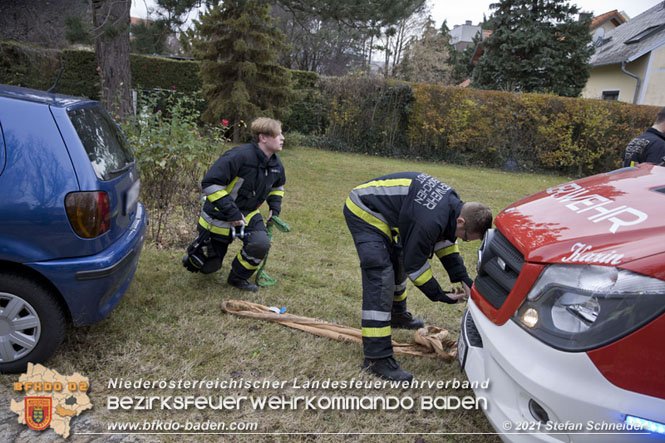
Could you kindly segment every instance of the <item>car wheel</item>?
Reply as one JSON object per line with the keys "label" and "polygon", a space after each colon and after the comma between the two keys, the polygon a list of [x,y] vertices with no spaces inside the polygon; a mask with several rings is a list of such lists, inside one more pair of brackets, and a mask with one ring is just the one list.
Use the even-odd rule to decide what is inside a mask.
{"label": "car wheel", "polygon": [[23,276],[15,274],[0,273],[0,372],[25,372],[28,362],[37,363],[42,362],[49,358],[61,343],[65,334],[66,317],[62,308],[51,291],[38,283]]}

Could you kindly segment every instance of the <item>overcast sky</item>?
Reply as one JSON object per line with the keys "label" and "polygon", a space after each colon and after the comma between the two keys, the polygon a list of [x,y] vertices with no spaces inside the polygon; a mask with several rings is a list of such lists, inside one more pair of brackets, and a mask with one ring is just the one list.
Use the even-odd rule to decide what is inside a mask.
{"label": "overcast sky", "polygon": [[[427,0],[431,6],[432,16],[439,27],[445,18],[450,29],[457,24],[464,24],[466,20],[471,20],[473,24],[478,24],[483,18],[483,14],[489,16],[491,11],[489,5],[499,0],[462,0],[460,5],[460,0]],[[662,1],[654,0],[577,0],[573,2],[583,11],[590,12],[595,16],[614,10],[625,11],[630,18],[634,17]],[[147,18],[146,5],[151,8],[155,3],[151,0],[132,0],[131,16]]]}
{"label": "overcast sky", "polygon": [[[489,5],[498,2],[498,0],[462,0],[460,5],[460,0],[428,0],[432,10],[432,16],[439,26],[445,18],[450,29],[457,24],[464,24],[466,20],[471,20],[474,25],[482,21],[484,15],[489,16],[491,13]],[[630,18],[634,17],[662,1],[654,0],[577,0],[570,2],[576,4],[583,12],[591,12],[596,16],[614,10],[624,11]]]}

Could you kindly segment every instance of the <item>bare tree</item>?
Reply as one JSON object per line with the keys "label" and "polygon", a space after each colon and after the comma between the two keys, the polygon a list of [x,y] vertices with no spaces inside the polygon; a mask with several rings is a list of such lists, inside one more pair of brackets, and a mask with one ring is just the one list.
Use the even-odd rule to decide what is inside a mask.
{"label": "bare tree", "polygon": [[391,78],[396,76],[396,67],[402,59],[406,48],[418,37],[429,17],[430,9],[427,4],[424,4],[415,10],[410,16],[402,18],[393,25],[383,28],[381,32],[382,36],[380,45],[377,45],[376,49],[382,50],[384,54],[384,60],[383,75],[387,78]]}
{"label": "bare tree", "polygon": [[451,84],[449,57],[449,34],[438,32],[432,19],[429,16],[422,29],[422,35],[418,38],[411,41],[405,51],[405,55],[396,68],[400,78],[409,81],[429,83],[446,85]]}
{"label": "bare tree", "polygon": [[316,16],[300,11],[286,10],[278,5],[272,7],[271,15],[278,18],[278,26],[286,36],[286,43],[290,45],[290,50],[283,53],[278,60],[281,65],[288,68],[311,71],[326,75],[344,75],[362,63],[361,45],[364,37],[363,30],[351,28],[331,19],[324,20]]}

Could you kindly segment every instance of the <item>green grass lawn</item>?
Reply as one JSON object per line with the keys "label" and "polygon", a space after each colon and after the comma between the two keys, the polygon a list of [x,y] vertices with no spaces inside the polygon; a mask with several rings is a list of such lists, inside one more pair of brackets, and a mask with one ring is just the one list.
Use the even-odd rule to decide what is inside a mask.
{"label": "green grass lawn", "polygon": [[[496,435],[425,435],[431,433],[494,432],[480,410],[422,410],[418,402],[422,396],[473,396],[472,390],[456,389],[351,389],[343,391],[295,389],[288,382],[284,389],[187,390],[183,389],[127,390],[110,389],[107,382],[112,378],[155,380],[260,380],[289,381],[295,378],[315,380],[376,380],[361,371],[362,349],[359,344],[336,342],[275,324],[223,314],[220,310],[221,300],[242,299],[270,306],[286,306],[289,313],[313,317],[360,328],[361,286],[358,259],[341,211],[346,197],[353,186],[377,176],[400,171],[425,171],[455,188],[463,200],[488,203],[495,214],[510,203],[547,187],[566,181],[565,177],[530,174],[509,174],[502,171],[337,153],[303,148],[287,148],[281,156],[287,170],[287,184],[281,217],[291,225],[292,233],[276,232],[266,271],[279,281],[276,286],[245,294],[225,284],[231,260],[240,247],[237,241],[230,248],[221,271],[211,275],[190,274],[179,264],[184,251],[145,246],[136,276],[126,296],[107,320],[94,326],[72,329],[59,351],[46,365],[66,375],[77,371],[90,378],[93,409],[84,414],[103,428],[109,422],[126,420],[141,422],[152,419],[231,422],[236,421],[257,422],[259,433],[411,433],[423,435],[377,436],[372,439],[406,441],[500,441]],[[411,397],[417,402],[411,410],[256,410],[246,405],[238,410],[136,411],[107,411],[106,403],[108,396],[162,395],[245,396],[331,396],[335,394],[353,396],[382,396]],[[448,329],[456,339],[464,306],[433,303],[410,284],[409,310],[430,324]],[[457,364],[419,357],[397,356],[402,365],[420,380],[465,380]],[[475,276],[477,242],[459,244],[471,276]],[[364,435],[310,436],[301,439],[346,441],[366,439]],[[433,262],[433,272],[445,289],[451,286],[441,265]],[[412,331],[394,331],[394,340],[410,342]],[[4,387],[11,385],[18,375],[1,376]],[[156,435],[155,438],[177,440],[185,437]],[[284,438],[255,436],[279,440]]]}

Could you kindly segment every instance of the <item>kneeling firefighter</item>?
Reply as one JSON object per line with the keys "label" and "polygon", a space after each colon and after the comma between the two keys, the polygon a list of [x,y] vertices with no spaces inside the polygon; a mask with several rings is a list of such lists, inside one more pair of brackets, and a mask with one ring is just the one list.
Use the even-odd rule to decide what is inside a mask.
{"label": "kneeling firefighter", "polygon": [[243,290],[257,291],[258,287],[248,280],[258,267],[270,248],[270,240],[259,207],[267,200],[270,209],[268,220],[280,213],[285,181],[284,166],[276,153],[282,150],[284,141],[279,121],[262,117],[252,121],[250,128],[254,139],[252,143],[231,149],[218,158],[202,179],[202,188],[206,197],[197,228],[200,235],[188,249],[187,254],[183,259],[183,265],[192,272],[212,273],[220,269],[229,244],[237,237],[243,241],[243,247],[233,261],[228,279],[229,284]]}

